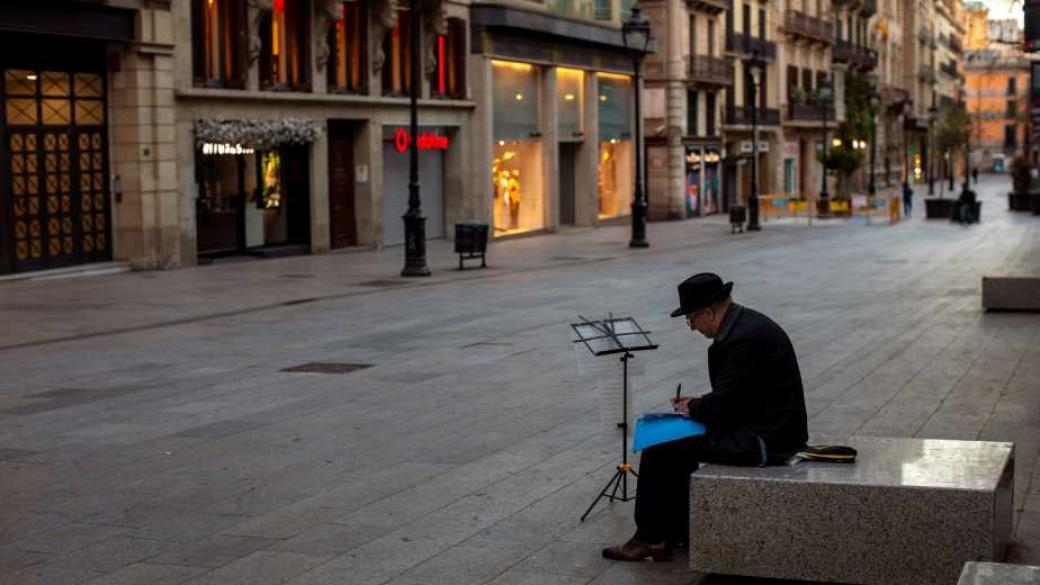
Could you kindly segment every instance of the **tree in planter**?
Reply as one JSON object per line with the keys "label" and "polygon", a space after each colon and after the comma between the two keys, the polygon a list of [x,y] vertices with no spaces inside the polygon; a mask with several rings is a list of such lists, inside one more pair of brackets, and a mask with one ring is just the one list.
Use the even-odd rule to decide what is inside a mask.
{"label": "tree in planter", "polygon": [[1012,161],[1010,168],[1013,189],[1015,193],[1026,193],[1030,190],[1031,178],[1031,169],[1027,158],[1022,155],[1018,155]]}
{"label": "tree in planter", "polygon": [[837,176],[836,193],[834,199],[846,201],[850,199],[849,178],[862,165],[864,156],[862,150],[851,148],[851,139],[843,139],[841,145],[833,147],[825,158],[821,153],[817,153],[817,159],[823,164],[824,168],[834,172]]}
{"label": "tree in planter", "polygon": [[[831,148],[825,157],[822,152],[817,153],[817,160],[823,164],[825,171],[835,172],[837,178],[835,200],[846,201],[850,200],[850,177],[863,165],[864,155],[862,150],[852,148],[855,143],[866,143],[870,134],[871,122],[870,85],[866,75],[849,70],[845,75],[845,93],[844,97],[845,111],[845,121],[838,126],[837,133],[839,144]],[[834,99],[826,92],[814,92],[814,100],[824,108],[824,100]]]}
{"label": "tree in planter", "polygon": [[[941,157],[948,157],[951,162],[951,175],[953,163],[957,154],[970,137],[971,119],[963,105],[959,103],[948,103],[941,106],[935,129],[934,140],[934,146]],[[944,197],[944,191],[940,190],[940,198]]]}

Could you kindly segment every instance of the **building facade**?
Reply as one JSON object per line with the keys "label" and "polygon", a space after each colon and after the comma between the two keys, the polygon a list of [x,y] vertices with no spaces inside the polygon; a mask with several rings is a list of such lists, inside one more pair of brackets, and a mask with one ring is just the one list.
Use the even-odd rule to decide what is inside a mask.
{"label": "building facade", "polygon": [[1006,172],[1014,156],[1027,153],[1030,139],[1028,95],[1029,89],[1029,60],[1021,49],[1022,31],[1015,20],[988,20],[988,10],[983,5],[972,5],[968,11],[969,28],[972,32],[965,63],[967,106],[972,125],[972,139],[970,161],[972,167],[981,171]]}

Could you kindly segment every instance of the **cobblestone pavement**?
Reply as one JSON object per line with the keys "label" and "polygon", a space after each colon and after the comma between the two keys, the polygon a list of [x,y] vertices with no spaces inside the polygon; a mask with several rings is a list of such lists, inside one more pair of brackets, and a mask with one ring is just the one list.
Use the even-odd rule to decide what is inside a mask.
{"label": "cobblestone pavement", "polygon": [[[599,425],[596,394],[577,373],[568,325],[577,315],[632,314],[653,331],[661,349],[637,358],[646,367],[634,400],[638,411],[662,407],[678,381],[690,389],[707,389],[705,342],[668,317],[678,281],[694,271],[713,270],[736,282],[736,300],[769,313],[790,332],[800,357],[814,436],[839,433],[1016,441],[1017,449],[1015,561],[1040,563],[1040,482],[1033,482],[1040,433],[1040,314],[982,314],[978,295],[982,273],[1040,269],[1040,218],[1006,213],[1006,178],[983,177],[983,223],[968,227],[915,219],[891,227],[850,222],[768,222],[761,233],[730,236],[723,217],[650,226],[651,250],[628,251],[625,226],[496,243],[489,270],[457,272],[447,243],[431,245],[432,279],[401,281],[401,249],[234,263],[182,270],[0,285],[0,551],[0,583],[284,584],[674,584],[752,581],[696,577],[679,561],[625,566],[600,559],[599,548],[631,534],[631,503],[603,506],[583,525],[577,518],[613,470],[618,445]],[[288,372],[284,369],[314,361],[370,366],[341,374]]]}

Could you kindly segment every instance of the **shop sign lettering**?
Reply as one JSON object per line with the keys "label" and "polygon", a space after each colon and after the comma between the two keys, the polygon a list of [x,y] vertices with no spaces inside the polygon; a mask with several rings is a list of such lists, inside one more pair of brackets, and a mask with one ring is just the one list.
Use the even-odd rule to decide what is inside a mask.
{"label": "shop sign lettering", "polygon": [[[420,150],[447,150],[449,145],[449,141],[448,137],[440,135],[433,131],[425,131],[420,133],[417,142],[417,148]],[[410,134],[404,128],[398,128],[394,135],[394,144],[398,152],[403,153],[408,150],[411,140]]]}
{"label": "shop sign lettering", "polygon": [[239,144],[227,144],[205,143],[202,146],[202,154],[207,156],[212,155],[233,155],[254,154],[254,148],[246,148]]}

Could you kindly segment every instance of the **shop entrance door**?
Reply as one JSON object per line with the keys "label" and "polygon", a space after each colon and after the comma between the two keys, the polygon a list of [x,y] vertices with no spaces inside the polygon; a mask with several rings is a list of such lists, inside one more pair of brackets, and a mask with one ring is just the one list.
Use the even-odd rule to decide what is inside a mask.
{"label": "shop entrance door", "polygon": [[3,69],[4,93],[1,99],[5,115],[0,141],[0,273],[29,271],[111,259],[110,234],[110,216],[103,76],[99,73],[26,69]]}
{"label": "shop entrance door", "polygon": [[564,225],[574,225],[576,221],[576,198],[575,171],[578,143],[559,143],[559,181],[560,212],[559,224]]}
{"label": "shop entrance door", "polygon": [[329,198],[331,247],[336,248],[357,245],[355,206],[353,140],[353,127],[348,123],[329,122]]}

